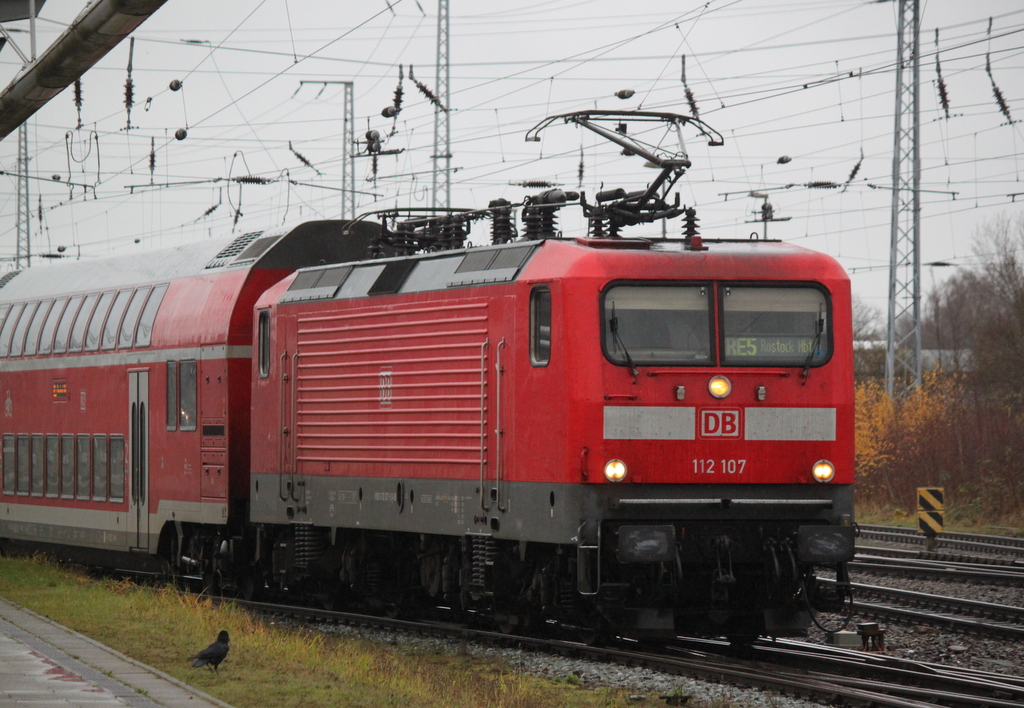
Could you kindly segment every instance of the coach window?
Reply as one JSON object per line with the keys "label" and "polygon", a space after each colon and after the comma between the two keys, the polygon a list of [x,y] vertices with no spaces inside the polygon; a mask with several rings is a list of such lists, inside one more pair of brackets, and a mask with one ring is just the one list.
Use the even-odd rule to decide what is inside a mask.
{"label": "coach window", "polygon": [[59,492],[60,472],[60,439],[58,435],[52,434],[46,435],[46,497],[57,497]]}
{"label": "coach window", "polygon": [[91,465],[90,435],[78,435],[77,440],[77,499],[82,500],[86,500],[90,499]]}
{"label": "coach window", "polygon": [[168,285],[164,284],[154,288],[152,293],[146,302],[140,318],[135,339],[135,347],[147,347],[151,344],[152,331],[156,316],[164,295],[168,289]]}
{"label": "coach window", "polygon": [[148,286],[136,290],[127,306],[121,327],[117,345],[119,349],[129,348],[132,347],[135,337],[135,333],[143,305],[150,290]]}
{"label": "coach window", "polygon": [[31,492],[32,496],[42,496],[44,491],[45,469],[45,455],[44,436],[40,434],[33,434],[31,444],[32,467],[31,474]]}
{"label": "coach window", "polygon": [[38,354],[51,354],[55,330],[58,322],[63,312],[68,299],[67,297],[62,297],[55,300],[42,328],[39,340]]}
{"label": "coach window", "polygon": [[31,356],[36,354],[38,349],[38,343],[41,330],[51,308],[52,300],[43,300],[39,305],[31,322],[27,332],[24,350],[25,356]]}
{"label": "coach window", "polygon": [[12,306],[8,316],[4,322],[3,328],[0,331],[0,357],[6,357],[9,352],[11,336],[24,306],[21,302]]}
{"label": "coach window", "polygon": [[264,378],[269,377],[270,363],[270,315],[269,310],[260,310],[258,318],[258,361],[259,377]]}
{"label": "coach window", "polygon": [[74,435],[66,434],[61,437],[62,442],[61,449],[61,498],[68,499],[74,498],[75,484],[75,440]]}
{"label": "coach window", "polygon": [[531,330],[530,349],[531,362],[534,367],[547,366],[550,360],[551,350],[551,293],[547,287],[538,287],[531,292],[530,309]]}
{"label": "coach window", "polygon": [[114,349],[118,341],[118,333],[120,329],[121,322],[132,296],[132,289],[128,289],[118,292],[103,330],[102,345],[102,350],[110,350]]}
{"label": "coach window", "polygon": [[828,302],[824,291],[811,285],[781,286],[722,285],[719,293],[724,344],[723,364],[729,366],[820,366],[828,360],[831,354],[831,335],[828,312]]}
{"label": "coach window", "polygon": [[38,303],[27,304],[17,325],[11,342],[10,353],[11,356],[20,356],[23,352],[25,335],[37,308]]}
{"label": "coach window", "polygon": [[4,494],[11,495],[15,494],[16,488],[16,457],[15,436],[12,434],[3,434],[2,460],[3,468],[3,490]]}
{"label": "coach window", "polygon": [[31,457],[30,452],[30,439],[28,435],[20,433],[17,437],[17,492],[20,496],[29,494]]}
{"label": "coach window", "polygon": [[82,350],[85,339],[86,332],[90,318],[99,297],[99,293],[93,293],[86,296],[85,300],[76,317],[70,335],[68,346],[68,352],[78,352]]}
{"label": "coach window", "polygon": [[2,331],[3,324],[6,320],[6,316],[11,308],[11,304],[0,304],[0,331]]}
{"label": "coach window", "polygon": [[110,440],[109,456],[110,468],[110,501],[115,502],[122,502],[124,499],[125,479],[125,460],[124,455],[125,445],[123,436],[117,435],[111,435]]}
{"label": "coach window", "polygon": [[102,294],[94,311],[87,330],[85,340],[85,351],[97,351],[100,345],[104,322],[106,321],[108,313],[115,297],[115,292],[109,291]]}
{"label": "coach window", "polygon": [[93,481],[93,501],[106,501],[107,497],[108,468],[107,447],[107,439],[105,435],[94,435],[92,441]]}
{"label": "coach window", "polygon": [[178,365],[176,361],[167,361],[166,366],[166,403],[167,431],[176,431],[179,413],[178,396]]}
{"label": "coach window", "polygon": [[180,383],[179,387],[180,395],[180,404],[179,427],[180,431],[196,431],[197,403],[197,364],[195,360],[180,361]]}
{"label": "coach window", "polygon": [[72,297],[64,309],[56,328],[53,345],[53,354],[62,354],[66,352],[73,322],[83,299],[83,295],[77,295]]}

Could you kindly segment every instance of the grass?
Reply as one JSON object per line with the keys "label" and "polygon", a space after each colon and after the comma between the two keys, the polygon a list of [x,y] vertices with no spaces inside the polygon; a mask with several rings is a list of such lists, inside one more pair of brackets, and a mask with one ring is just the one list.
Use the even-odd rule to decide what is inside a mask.
{"label": "grass", "polygon": [[[576,675],[555,681],[519,674],[499,660],[426,653],[399,645],[395,646],[267,624],[231,603],[214,605],[209,599],[186,595],[171,587],[142,587],[126,581],[98,580],[38,559],[0,558],[0,595],[169,674],[239,708],[255,707],[386,706],[547,707],[551,706],[610,707],[633,705],[626,690],[580,688]],[[216,674],[205,669],[192,669],[188,657],[209,644],[223,628],[231,634],[231,652]]]}

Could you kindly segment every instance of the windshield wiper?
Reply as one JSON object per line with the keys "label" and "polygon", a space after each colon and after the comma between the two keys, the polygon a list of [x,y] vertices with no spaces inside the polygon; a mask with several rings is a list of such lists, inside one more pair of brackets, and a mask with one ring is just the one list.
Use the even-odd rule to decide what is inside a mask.
{"label": "windshield wiper", "polygon": [[810,352],[804,366],[802,375],[805,384],[810,370],[811,366],[818,347],[820,343],[824,328],[824,319],[823,314],[819,309],[819,316],[816,321],[816,330],[815,335]]}
{"label": "windshield wiper", "polygon": [[612,306],[612,314],[609,323],[610,329],[613,339],[623,351],[628,365],[635,380],[639,373],[627,349],[618,332],[618,319],[615,313],[615,306],[613,301]]}

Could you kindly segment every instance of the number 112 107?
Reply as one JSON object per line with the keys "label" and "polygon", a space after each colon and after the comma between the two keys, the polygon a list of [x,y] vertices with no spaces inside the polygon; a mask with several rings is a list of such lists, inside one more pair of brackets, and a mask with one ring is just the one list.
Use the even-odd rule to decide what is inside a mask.
{"label": "number 112 107", "polygon": [[693,459],[693,472],[696,474],[742,474],[745,468],[747,460],[743,459]]}

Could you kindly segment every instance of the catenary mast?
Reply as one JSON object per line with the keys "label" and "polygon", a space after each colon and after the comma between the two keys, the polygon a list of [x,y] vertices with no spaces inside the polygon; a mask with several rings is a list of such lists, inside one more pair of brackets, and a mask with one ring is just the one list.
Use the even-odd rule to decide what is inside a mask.
{"label": "catenary mast", "polygon": [[433,207],[449,208],[451,203],[450,186],[451,152],[450,148],[449,95],[450,63],[449,54],[449,23],[448,0],[438,0],[437,58],[436,71],[436,94],[439,101],[435,105],[433,170]]}
{"label": "catenary mast", "polygon": [[892,183],[891,241],[886,362],[886,389],[890,395],[921,384],[920,227],[920,158],[919,145],[920,123],[919,84],[919,35],[920,21],[919,0],[897,0],[899,5],[898,30],[898,50]]}

